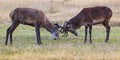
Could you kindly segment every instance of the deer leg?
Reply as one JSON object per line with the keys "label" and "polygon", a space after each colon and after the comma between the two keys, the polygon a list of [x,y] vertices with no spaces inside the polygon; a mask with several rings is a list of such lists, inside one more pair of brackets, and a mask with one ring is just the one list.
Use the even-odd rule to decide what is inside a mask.
{"label": "deer leg", "polygon": [[92,25],[89,25],[89,31],[90,39],[90,43],[92,43]]}
{"label": "deer leg", "polygon": [[40,25],[39,24],[35,24],[35,28],[37,39],[37,43],[38,45],[42,44],[41,41],[39,28],[40,28]]}
{"label": "deer leg", "polygon": [[19,24],[13,24],[12,22],[12,24],[7,30],[6,34],[6,38],[5,45],[7,45],[8,39],[9,33],[10,35],[10,44],[12,44],[12,33],[14,30],[18,25]]}
{"label": "deer leg", "polygon": [[5,45],[7,45],[8,39],[8,38],[10,31],[11,26],[7,29],[6,36]]}
{"label": "deer leg", "polygon": [[108,24],[103,23],[103,24],[106,28],[106,38],[105,42],[107,43],[109,39],[110,27]]}
{"label": "deer leg", "polygon": [[13,25],[12,26],[10,34],[10,44],[12,44],[12,36],[13,32],[19,24],[20,23],[16,23]]}
{"label": "deer leg", "polygon": [[85,44],[87,40],[87,36],[88,26],[85,26],[85,37],[84,42]]}

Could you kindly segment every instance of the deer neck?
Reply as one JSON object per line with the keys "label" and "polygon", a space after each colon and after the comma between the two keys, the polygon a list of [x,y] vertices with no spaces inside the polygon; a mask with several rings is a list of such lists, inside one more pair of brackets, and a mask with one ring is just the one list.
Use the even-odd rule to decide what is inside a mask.
{"label": "deer neck", "polygon": [[45,23],[43,27],[48,31],[51,33],[55,32],[54,31],[54,25],[49,22],[48,22],[46,23]]}
{"label": "deer neck", "polygon": [[71,23],[73,28],[75,29],[79,29],[82,25],[81,26],[83,19],[84,18],[72,18],[69,22]]}
{"label": "deer neck", "polygon": [[56,30],[54,25],[49,22],[50,23],[46,23],[44,26],[45,29],[51,33],[54,40],[58,39],[57,38],[57,34],[56,36],[57,33],[57,30]]}

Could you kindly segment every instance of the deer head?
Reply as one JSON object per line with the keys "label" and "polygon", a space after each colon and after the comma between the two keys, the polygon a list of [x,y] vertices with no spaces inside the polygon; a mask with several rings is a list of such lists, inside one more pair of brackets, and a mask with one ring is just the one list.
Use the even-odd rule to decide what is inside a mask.
{"label": "deer head", "polygon": [[62,33],[64,33],[64,36],[68,36],[68,32],[70,32],[76,36],[78,35],[78,34],[77,30],[73,27],[72,23],[71,23],[67,21],[63,24],[63,25],[60,31]]}

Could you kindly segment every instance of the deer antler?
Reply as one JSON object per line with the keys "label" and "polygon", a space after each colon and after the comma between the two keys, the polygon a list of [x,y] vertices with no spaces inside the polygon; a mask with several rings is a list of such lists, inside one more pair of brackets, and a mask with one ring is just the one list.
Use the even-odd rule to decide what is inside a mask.
{"label": "deer antler", "polygon": [[67,32],[66,28],[68,21],[66,21],[62,27],[61,26],[60,32],[65,34],[62,36],[67,37],[68,35],[68,30]]}

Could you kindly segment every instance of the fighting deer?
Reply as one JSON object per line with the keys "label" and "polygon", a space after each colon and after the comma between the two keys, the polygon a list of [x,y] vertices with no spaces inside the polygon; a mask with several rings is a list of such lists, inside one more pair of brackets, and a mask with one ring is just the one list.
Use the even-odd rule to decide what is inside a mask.
{"label": "fighting deer", "polygon": [[92,26],[98,24],[103,24],[105,26],[106,30],[106,38],[105,42],[108,42],[109,38],[110,28],[110,24],[109,26],[110,19],[112,15],[112,13],[111,9],[105,6],[99,6],[95,7],[91,7],[82,9],[82,11],[74,17],[70,19],[70,20],[65,22],[63,26],[62,32],[64,32],[67,37],[68,32],[70,32],[75,35],[77,36],[78,35],[77,28],[78,30],[81,26],[85,26],[85,34],[84,43],[86,43],[87,39],[87,32],[89,27],[90,42],[91,44],[92,42],[92,35],[91,37],[92,33]]}
{"label": "fighting deer", "polygon": [[13,31],[17,28],[15,27],[18,27],[19,24],[27,25],[35,27],[36,36],[37,40],[37,44],[39,45],[42,44],[40,36],[40,31],[39,30],[42,26],[44,28],[51,33],[54,40],[56,40],[58,37],[58,29],[59,27],[51,23],[45,14],[40,10],[35,9],[31,8],[17,8],[13,10],[10,14],[11,15],[9,15],[12,21],[12,22],[11,26],[7,29],[6,35],[6,39],[5,44],[6,46],[8,41],[8,37],[10,34],[10,44],[12,44],[12,35]]}

